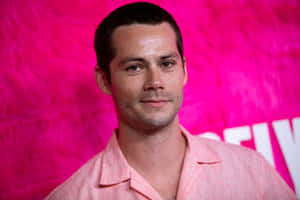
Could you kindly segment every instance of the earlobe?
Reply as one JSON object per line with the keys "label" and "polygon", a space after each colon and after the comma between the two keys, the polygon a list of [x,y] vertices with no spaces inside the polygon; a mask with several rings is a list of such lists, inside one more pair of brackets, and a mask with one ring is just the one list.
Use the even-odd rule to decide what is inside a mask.
{"label": "earlobe", "polygon": [[183,61],[184,75],[184,86],[186,84],[188,79],[188,75],[186,65],[186,59],[184,56]]}
{"label": "earlobe", "polygon": [[95,67],[95,76],[97,84],[99,88],[102,92],[106,94],[111,95],[111,91],[110,86],[106,77],[106,75],[104,71],[100,69],[100,67],[101,66],[97,65]]}

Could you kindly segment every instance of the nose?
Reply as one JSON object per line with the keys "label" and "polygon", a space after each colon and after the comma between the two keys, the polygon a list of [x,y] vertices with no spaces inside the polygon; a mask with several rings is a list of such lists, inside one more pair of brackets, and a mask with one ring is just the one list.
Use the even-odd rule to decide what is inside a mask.
{"label": "nose", "polygon": [[146,76],[146,80],[144,86],[144,90],[159,90],[159,89],[163,90],[164,88],[163,82],[162,79],[162,73],[159,68],[159,67],[155,68],[148,69]]}

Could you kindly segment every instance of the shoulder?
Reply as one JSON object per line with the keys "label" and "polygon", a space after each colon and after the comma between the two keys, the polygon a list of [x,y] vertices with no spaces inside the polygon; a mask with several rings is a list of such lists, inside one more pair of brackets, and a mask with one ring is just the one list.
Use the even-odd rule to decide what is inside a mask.
{"label": "shoulder", "polygon": [[103,152],[100,152],[89,160],[84,164],[70,177],[64,182],[54,189],[45,199],[46,200],[52,200],[61,199],[59,200],[68,199],[74,199],[74,197],[78,196],[79,188],[81,191],[85,188],[92,186],[97,185],[99,178],[99,177],[101,170],[101,161],[103,156]]}
{"label": "shoulder", "polygon": [[228,164],[230,165],[238,163],[237,167],[242,164],[251,162],[250,164],[254,165],[258,162],[265,159],[260,154],[253,150],[249,148],[240,146],[239,145],[231,144],[203,137],[201,134],[197,135],[193,135],[188,132],[182,125],[181,127],[182,131],[186,137],[189,144],[192,150],[198,158],[204,157],[205,159],[211,161],[216,160],[222,161],[223,164]]}
{"label": "shoulder", "polygon": [[235,169],[241,172],[245,170],[250,171],[257,172],[263,168],[268,166],[269,164],[264,158],[261,154],[249,148],[240,146],[235,144],[231,144],[220,141],[205,138],[200,135],[195,135],[190,138],[193,140],[193,146],[196,151],[203,151],[204,148],[208,152],[212,152],[219,161],[224,168]]}
{"label": "shoulder", "polygon": [[234,157],[235,158],[242,156],[250,156],[250,158],[256,158],[261,159],[262,157],[260,154],[253,150],[249,148],[233,144],[226,143],[222,141],[219,141],[211,139],[205,138],[200,135],[192,135],[191,138],[193,140],[193,144],[198,148],[203,148],[201,147],[207,148],[212,151],[216,153],[221,158],[225,159]]}
{"label": "shoulder", "polygon": [[227,180],[233,180],[237,183],[241,183],[242,184],[246,182],[248,187],[256,188],[257,191],[260,191],[260,194],[263,199],[297,199],[294,193],[280,176],[277,172],[274,167],[269,164],[261,154],[249,148],[210,139],[204,138],[199,135],[191,137],[196,150],[201,151],[201,148],[205,148],[206,150],[214,153],[218,157],[220,161],[218,166],[219,172],[229,179]]}

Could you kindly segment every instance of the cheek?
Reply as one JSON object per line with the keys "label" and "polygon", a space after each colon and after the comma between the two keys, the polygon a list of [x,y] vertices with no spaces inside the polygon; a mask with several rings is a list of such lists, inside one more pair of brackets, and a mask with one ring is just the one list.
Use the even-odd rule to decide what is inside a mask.
{"label": "cheek", "polygon": [[124,102],[130,102],[136,99],[139,95],[141,90],[140,89],[139,85],[134,82],[135,81],[129,80],[121,80],[121,78],[118,82],[113,85],[112,86],[112,93],[116,100]]}
{"label": "cheek", "polygon": [[183,89],[184,85],[184,77],[181,73],[180,75],[173,75],[168,78],[167,83],[168,84],[170,89],[174,91],[181,91]]}

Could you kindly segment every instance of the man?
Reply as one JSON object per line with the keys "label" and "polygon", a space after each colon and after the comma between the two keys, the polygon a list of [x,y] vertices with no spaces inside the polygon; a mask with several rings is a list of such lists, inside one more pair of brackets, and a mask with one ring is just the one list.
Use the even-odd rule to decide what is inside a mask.
{"label": "man", "polygon": [[296,199],[294,194],[275,171],[266,162],[262,157],[248,149],[192,136],[180,125],[177,114],[181,106],[183,95],[183,88],[187,80],[187,73],[180,30],[171,15],[158,6],[148,3],[132,3],[119,8],[106,17],[97,29],[95,39],[95,48],[97,56],[97,64],[95,73],[98,86],[104,93],[112,95],[118,119],[118,128],[113,135],[104,151],[98,154],[84,165],[70,178],[50,194],[46,199],[152,199],[156,200],[183,199]]}

